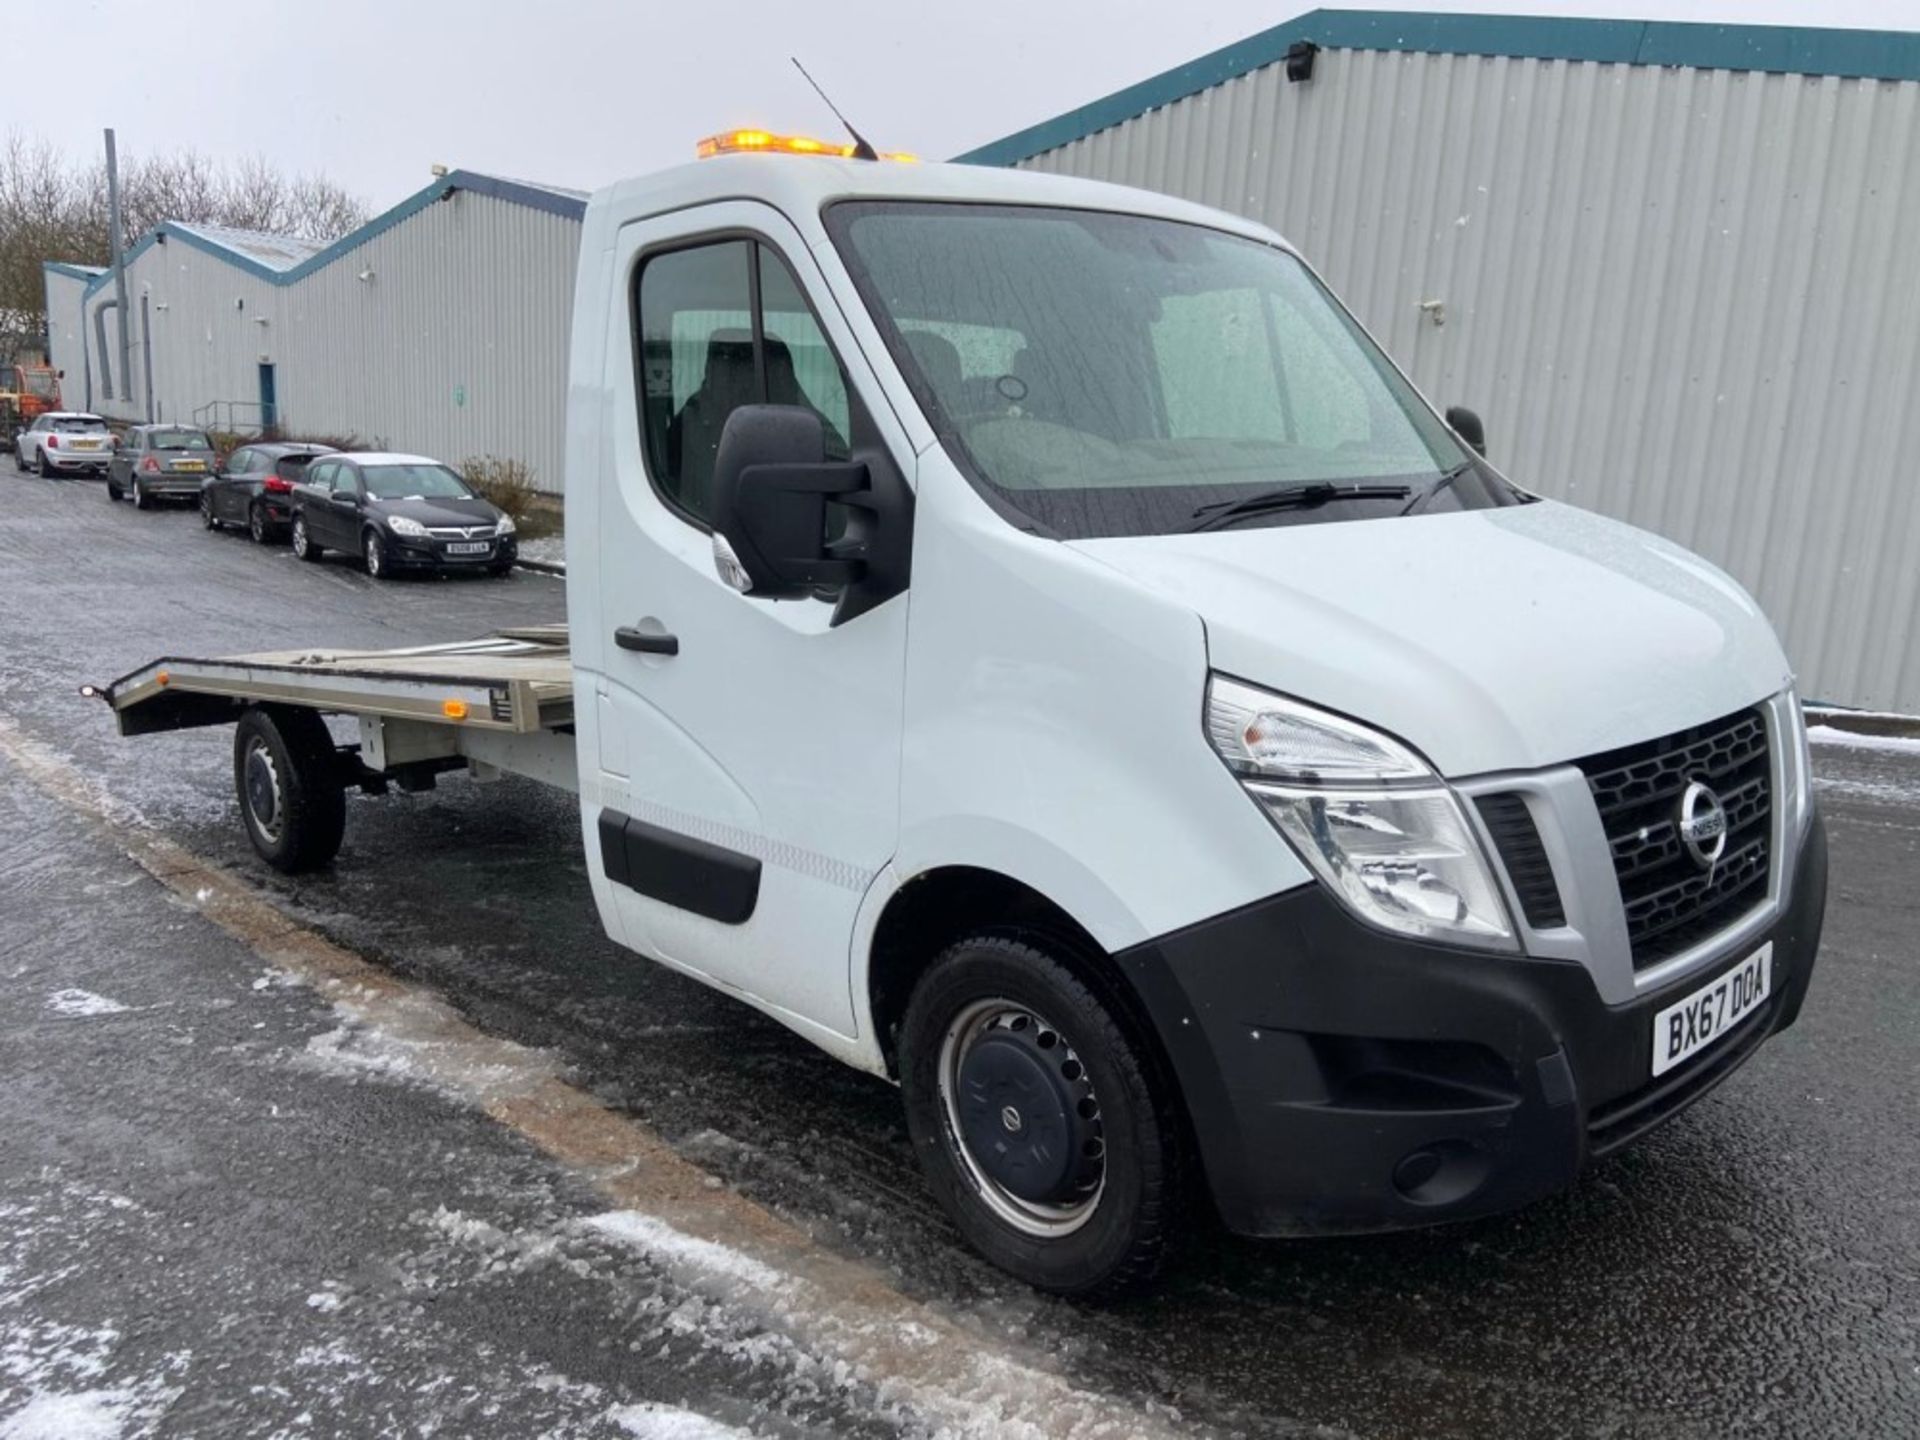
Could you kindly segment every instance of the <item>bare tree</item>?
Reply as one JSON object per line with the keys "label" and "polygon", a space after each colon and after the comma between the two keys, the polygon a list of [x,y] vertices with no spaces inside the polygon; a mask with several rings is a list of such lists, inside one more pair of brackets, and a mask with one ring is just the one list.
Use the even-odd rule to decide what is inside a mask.
{"label": "bare tree", "polygon": [[[43,260],[105,265],[109,257],[108,212],[104,163],[75,163],[41,138],[10,132],[0,146],[0,345],[34,344],[44,332]],[[162,221],[175,220],[323,240],[337,237],[366,220],[363,203],[323,175],[286,175],[260,154],[225,165],[191,149],[151,158],[124,157],[121,169],[123,219],[129,245]]]}

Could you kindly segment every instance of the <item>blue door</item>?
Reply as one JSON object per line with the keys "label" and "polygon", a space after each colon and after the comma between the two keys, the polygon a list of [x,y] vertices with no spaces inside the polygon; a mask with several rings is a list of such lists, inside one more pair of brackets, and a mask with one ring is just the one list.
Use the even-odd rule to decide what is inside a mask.
{"label": "blue door", "polygon": [[273,429],[277,424],[277,411],[275,387],[275,366],[271,363],[259,363],[258,370],[259,402],[262,429]]}

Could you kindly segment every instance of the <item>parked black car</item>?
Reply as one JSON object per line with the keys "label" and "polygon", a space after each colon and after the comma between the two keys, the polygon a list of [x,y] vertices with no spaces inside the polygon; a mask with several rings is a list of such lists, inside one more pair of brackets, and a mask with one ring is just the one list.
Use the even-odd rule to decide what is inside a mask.
{"label": "parked black car", "polygon": [[237,447],[202,486],[200,503],[203,521],[209,530],[233,526],[245,529],[256,543],[264,544],[283,537],[291,523],[294,486],[315,456],[333,453],[333,447],[318,444],[259,443]]}
{"label": "parked black car", "polygon": [[137,508],[145,509],[161,499],[197,499],[206,476],[214,470],[215,449],[206,431],[190,426],[155,424],[129,428],[107,466],[107,498],[116,501],[129,494]]}
{"label": "parked black car", "polygon": [[437,461],[417,455],[370,452],[329,454],[311,461],[293,493],[292,542],[295,554],[305,561],[318,560],[326,549],[360,555],[372,577],[384,579],[401,570],[484,569],[501,576],[510,572],[518,552],[513,520],[474,491],[456,471]]}

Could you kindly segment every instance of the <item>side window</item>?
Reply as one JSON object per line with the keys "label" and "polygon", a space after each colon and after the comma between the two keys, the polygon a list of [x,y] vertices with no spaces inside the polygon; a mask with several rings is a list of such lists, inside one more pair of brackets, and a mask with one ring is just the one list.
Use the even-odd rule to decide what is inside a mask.
{"label": "side window", "polygon": [[657,488],[675,506],[702,524],[709,518],[714,461],[726,419],[741,405],[759,403],[802,404],[816,410],[826,423],[829,455],[846,456],[851,423],[846,377],[790,271],[774,251],[745,238],[718,241],[655,255],[644,262],[636,287],[640,415],[646,463]]}
{"label": "side window", "polygon": [[847,458],[850,414],[846,379],[838,361],[790,270],[782,259],[764,245],[759,247],[759,291],[766,356],[768,402],[806,406],[821,415],[826,427],[828,457],[839,459]]}
{"label": "side window", "polygon": [[638,285],[642,420],[647,462],[658,487],[668,499],[703,522],[709,514],[713,463],[724,422],[733,409],[761,398],[754,360],[752,320],[752,242],[737,239],[658,255],[644,264]]}
{"label": "side window", "polygon": [[311,466],[304,479],[307,486],[321,493],[328,493],[332,490],[334,475],[339,466],[331,462]]}
{"label": "side window", "polygon": [[246,475],[251,473],[256,452],[242,448],[230,455],[224,468],[228,474],[238,476]]}

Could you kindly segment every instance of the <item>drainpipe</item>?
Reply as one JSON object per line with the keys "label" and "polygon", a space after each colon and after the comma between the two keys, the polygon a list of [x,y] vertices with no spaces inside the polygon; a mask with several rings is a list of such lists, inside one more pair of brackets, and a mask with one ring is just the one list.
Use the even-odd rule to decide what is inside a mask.
{"label": "drainpipe", "polygon": [[[120,303],[117,299],[108,299],[95,306],[94,317],[99,352],[101,356],[102,399],[109,400],[115,399],[113,383],[113,368],[109,353],[106,335],[106,312],[110,310],[118,311]],[[121,318],[116,314],[116,322]],[[126,373],[123,368],[123,380]]]}
{"label": "drainpipe", "polygon": [[[109,128],[104,133],[110,213],[110,246],[112,267],[114,272],[119,328],[120,373],[127,393],[126,399],[131,399],[131,376],[132,372],[129,322],[130,310],[127,300],[124,247],[114,131]],[[107,398],[112,398],[111,385],[109,380],[106,391]]]}
{"label": "drainpipe", "polygon": [[80,314],[77,333],[81,342],[83,365],[83,408],[89,412],[93,410],[93,389],[91,360],[92,348],[88,343],[86,332],[86,307],[84,291],[80,303]]}
{"label": "drainpipe", "polygon": [[150,424],[157,420],[153,381],[153,366],[150,323],[150,295],[143,292],[141,317],[146,406],[146,420]]}

